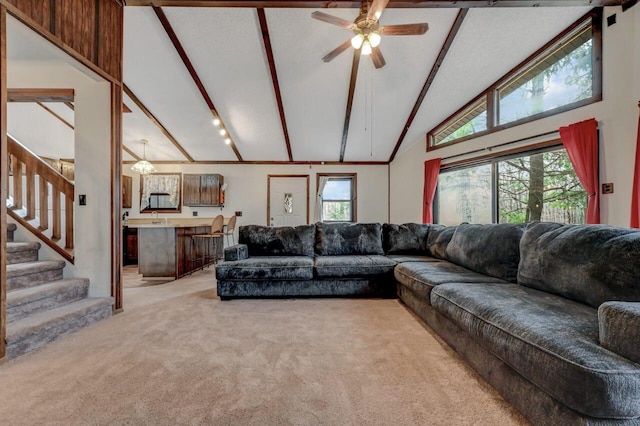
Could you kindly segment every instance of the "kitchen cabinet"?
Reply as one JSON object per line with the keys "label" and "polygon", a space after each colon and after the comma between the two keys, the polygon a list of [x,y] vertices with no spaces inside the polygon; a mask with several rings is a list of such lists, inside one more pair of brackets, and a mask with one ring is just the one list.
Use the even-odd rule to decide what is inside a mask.
{"label": "kitchen cabinet", "polygon": [[122,208],[132,208],[132,177],[123,175],[121,183],[122,185]]}
{"label": "kitchen cabinet", "polygon": [[222,193],[220,188],[224,182],[223,176],[219,174],[183,174],[183,205],[196,207],[203,206],[220,206],[222,203],[221,197]]}
{"label": "kitchen cabinet", "polygon": [[138,230],[135,228],[125,227],[123,228],[124,242],[123,246],[124,250],[123,262],[124,266],[138,263]]}

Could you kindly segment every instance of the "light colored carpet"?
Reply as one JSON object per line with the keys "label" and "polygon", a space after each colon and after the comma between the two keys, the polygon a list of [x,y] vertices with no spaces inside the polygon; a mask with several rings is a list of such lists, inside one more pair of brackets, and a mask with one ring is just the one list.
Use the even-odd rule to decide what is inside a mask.
{"label": "light colored carpet", "polygon": [[0,366],[0,420],[4,425],[77,424],[112,424],[319,425],[377,424],[382,425],[506,425],[527,424],[523,418],[397,300],[363,299],[312,299],[219,301],[216,296],[212,268],[177,281],[152,287],[129,288],[125,292],[125,312],[62,339],[41,350]]}

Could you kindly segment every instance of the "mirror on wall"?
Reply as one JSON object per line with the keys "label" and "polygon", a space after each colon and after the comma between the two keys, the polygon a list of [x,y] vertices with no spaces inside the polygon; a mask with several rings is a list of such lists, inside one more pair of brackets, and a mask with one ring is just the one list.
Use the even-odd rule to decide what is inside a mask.
{"label": "mirror on wall", "polygon": [[140,213],[147,213],[160,212],[165,213],[177,213],[181,212],[181,197],[182,173],[155,173],[153,174],[141,175],[140,180]]}

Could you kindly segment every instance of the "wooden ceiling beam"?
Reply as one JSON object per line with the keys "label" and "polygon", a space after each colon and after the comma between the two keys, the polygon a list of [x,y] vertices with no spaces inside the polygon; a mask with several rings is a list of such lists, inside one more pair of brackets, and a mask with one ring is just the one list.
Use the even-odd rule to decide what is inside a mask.
{"label": "wooden ceiling beam", "polygon": [[[131,6],[184,7],[214,7],[271,8],[302,8],[319,9],[342,8],[359,8],[361,2],[350,0],[127,0],[126,5]],[[508,7],[593,7],[603,6],[620,6],[624,0],[459,0],[390,0],[386,8],[465,8]],[[634,0],[626,0],[628,4]]]}
{"label": "wooden ceiling beam", "polygon": [[461,9],[458,14],[436,59],[419,94],[412,110],[405,124],[389,159],[389,164],[393,161],[402,143],[420,108],[422,103],[426,96],[454,40],[467,14],[468,9]]}
{"label": "wooden ceiling beam", "polygon": [[286,122],[282,98],[277,75],[275,61],[270,41],[268,26],[264,9],[260,8],[257,10],[266,54],[271,74],[271,77],[278,108],[289,161],[293,161],[291,145]]}
{"label": "wooden ceiling beam", "polygon": [[[123,144],[122,147],[123,151],[124,151],[134,158],[136,161],[131,163],[134,163],[143,159],[136,154],[130,149]],[[123,163],[125,163],[124,160]]]}
{"label": "wooden ceiling beam", "polygon": [[23,88],[14,88],[12,89],[7,89],[7,94],[8,102],[74,102],[74,89],[67,89],[47,88],[43,89]]}
{"label": "wooden ceiling beam", "polygon": [[220,122],[220,129],[225,130],[227,136],[231,141],[229,145],[233,150],[238,160],[242,161],[243,159],[229,131],[224,124],[208,93],[186,53],[168,19],[160,7],[155,7],[154,5],[153,9],[180,57],[184,65],[187,69],[196,86],[200,92],[214,119],[217,118]]}
{"label": "wooden ceiling beam", "polygon": [[343,163],[348,136],[349,127],[352,109],[358,70],[361,53],[360,49],[353,49],[353,58],[347,102],[343,132],[340,154],[340,162]]}
{"label": "wooden ceiling beam", "polygon": [[41,102],[37,102],[37,104],[56,118],[72,130],[74,130],[74,126],[66,120],[61,116],[48,107],[42,103]]}
{"label": "wooden ceiling beam", "polygon": [[131,90],[127,85],[123,83],[123,89],[126,94],[147,117],[152,121],[183,155],[191,164],[194,160],[175,138],[166,128],[151,112],[140,100]]}
{"label": "wooden ceiling beam", "polygon": [[[339,165],[378,165],[387,166],[389,163],[385,161],[348,161],[344,162],[334,161],[265,161],[245,161],[223,160],[209,160],[195,161],[191,163],[183,161],[161,160],[163,161],[153,161],[153,164],[161,164],[165,165],[178,164],[218,165],[303,165],[307,166],[320,165],[328,165],[332,166]],[[128,161],[123,161],[123,164],[133,164],[136,162],[127,160]]]}

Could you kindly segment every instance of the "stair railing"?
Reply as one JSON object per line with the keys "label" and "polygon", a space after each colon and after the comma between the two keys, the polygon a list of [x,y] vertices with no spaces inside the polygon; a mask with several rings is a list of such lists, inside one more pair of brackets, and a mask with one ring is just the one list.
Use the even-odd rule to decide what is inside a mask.
{"label": "stair railing", "polygon": [[[71,263],[74,263],[74,184],[28,149],[13,138],[7,135],[9,169],[12,173],[12,185],[8,187],[9,202],[7,202],[7,213],[18,222]],[[64,233],[64,245],[59,244]],[[51,225],[49,221],[49,210],[51,210]],[[61,228],[64,215],[64,232]],[[51,194],[51,208],[49,204],[49,194]],[[64,211],[61,200],[64,195]],[[40,213],[36,218],[36,211]],[[36,192],[36,180],[38,189]]]}

